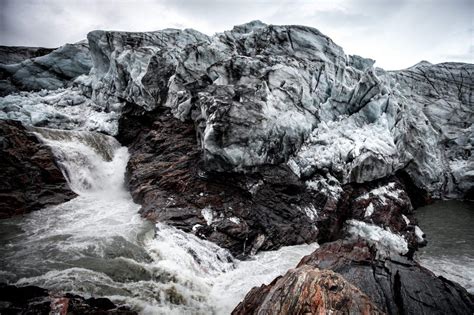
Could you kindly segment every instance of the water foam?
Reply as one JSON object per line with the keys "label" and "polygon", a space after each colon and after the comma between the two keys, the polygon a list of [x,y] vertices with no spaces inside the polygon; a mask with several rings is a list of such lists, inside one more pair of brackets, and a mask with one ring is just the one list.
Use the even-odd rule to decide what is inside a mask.
{"label": "water foam", "polygon": [[55,291],[72,292],[86,296],[105,296],[119,303],[127,303],[142,314],[228,314],[253,286],[268,283],[288,269],[295,266],[301,257],[313,251],[317,245],[306,245],[282,248],[278,251],[261,253],[248,261],[238,261],[227,251],[210,242],[161,223],[154,225],[138,216],[139,205],[135,204],[124,186],[124,173],[129,156],[126,148],[121,146],[114,138],[97,133],[77,131],[64,131],[36,128],[32,131],[45,143],[51,147],[71,187],[79,196],[69,202],[37,211],[20,218],[0,221],[0,242],[4,245],[0,249],[0,282],[38,285]]}

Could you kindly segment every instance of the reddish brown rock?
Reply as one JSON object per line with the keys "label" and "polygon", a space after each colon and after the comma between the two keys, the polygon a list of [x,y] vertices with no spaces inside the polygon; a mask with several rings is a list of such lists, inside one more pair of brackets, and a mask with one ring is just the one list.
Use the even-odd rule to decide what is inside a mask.
{"label": "reddish brown rock", "polygon": [[271,284],[252,289],[245,298],[231,313],[235,315],[254,314],[346,314],[383,314],[366,295],[338,274],[330,270],[321,270],[307,266],[302,266],[298,268],[289,270],[284,276],[276,278]]}
{"label": "reddish brown rock", "polygon": [[328,269],[338,273],[370,297],[377,307],[388,314],[418,314],[423,315],[440,314],[472,314],[474,310],[474,301],[471,295],[461,286],[442,277],[437,277],[430,271],[409,258],[395,254],[388,258],[378,257],[376,249],[368,245],[364,240],[339,240],[335,242],[325,244],[311,254],[302,259],[298,267],[308,266],[313,268]]}
{"label": "reddish brown rock", "polygon": [[330,314],[379,314],[383,312],[389,314],[411,314],[415,315],[448,314],[471,315],[474,311],[474,301],[472,296],[461,286],[442,277],[436,277],[433,273],[406,257],[395,254],[388,258],[379,256],[375,248],[370,246],[363,240],[341,240],[325,244],[311,254],[303,258],[296,269],[289,270],[284,276],[276,278],[271,284],[252,289],[234,311],[233,314]]}
{"label": "reddish brown rock", "polygon": [[56,164],[51,150],[40,142],[35,136],[27,131],[19,122],[0,120],[0,171],[1,175],[0,184],[0,219],[40,209],[47,206],[61,203],[73,198],[77,195],[71,191],[61,171]]}

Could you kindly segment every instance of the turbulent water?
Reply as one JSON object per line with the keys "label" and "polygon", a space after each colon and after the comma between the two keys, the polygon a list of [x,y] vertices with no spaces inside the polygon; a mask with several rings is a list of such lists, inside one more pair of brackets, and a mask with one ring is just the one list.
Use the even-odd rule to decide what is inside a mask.
{"label": "turbulent water", "polygon": [[252,287],[272,280],[278,275],[295,266],[301,257],[313,251],[318,244],[287,247],[273,252],[265,252],[248,261],[238,261],[222,248],[163,224],[154,225],[142,219],[138,214],[139,207],[124,188],[124,175],[129,152],[113,138],[101,134],[75,131],[62,131],[38,128],[33,131],[51,147],[71,187],[79,196],[69,202],[37,211],[24,216],[0,221],[0,281],[21,285],[28,284],[38,285],[56,291],[65,291],[78,293],[84,296],[105,296],[117,302],[130,304],[134,309],[144,314],[213,314],[228,314]]}
{"label": "turbulent water", "polygon": [[443,201],[416,210],[416,215],[419,221],[419,225],[423,231],[427,235],[428,245],[420,250],[418,254],[418,258],[423,265],[437,274],[459,283],[465,287],[469,292],[474,293],[474,203],[470,202],[452,201]]}

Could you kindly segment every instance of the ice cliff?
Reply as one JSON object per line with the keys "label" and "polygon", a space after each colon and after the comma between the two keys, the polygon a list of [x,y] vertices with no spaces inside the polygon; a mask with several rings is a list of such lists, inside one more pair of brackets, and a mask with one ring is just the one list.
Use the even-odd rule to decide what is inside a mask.
{"label": "ice cliff", "polygon": [[425,190],[433,197],[461,197],[473,187],[474,163],[472,158],[474,66],[470,64],[448,63],[434,65],[424,62],[404,70],[389,72],[373,67],[374,61],[356,56],[349,56],[329,38],[315,29],[301,26],[274,26],[255,21],[211,37],[193,30],[166,30],[148,33],[134,33],[95,31],[88,34],[93,67],[89,75],[80,77],[76,81],[96,103],[111,107],[118,103],[134,103],[149,111],[161,106],[168,107],[177,119],[194,121],[207,169],[215,171],[250,171],[262,165],[287,163],[297,175],[313,186],[324,187],[329,181],[336,187],[352,182],[361,183],[382,178],[401,170],[409,174],[417,186]]}

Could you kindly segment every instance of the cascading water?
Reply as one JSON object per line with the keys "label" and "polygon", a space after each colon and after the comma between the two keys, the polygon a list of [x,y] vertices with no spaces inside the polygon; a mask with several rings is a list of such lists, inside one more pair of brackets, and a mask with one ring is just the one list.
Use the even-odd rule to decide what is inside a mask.
{"label": "cascading water", "polygon": [[33,132],[44,142],[51,147],[71,187],[79,196],[68,202],[19,217],[0,222],[0,281],[21,285],[30,284],[41,286],[54,291],[73,292],[86,296],[106,296],[116,302],[129,304],[142,314],[211,314],[228,314],[252,287],[267,282],[295,265],[303,255],[308,254],[316,248],[317,244],[288,247],[272,252],[263,253],[248,261],[236,261],[227,251],[211,243],[163,224],[154,225],[138,216],[139,206],[135,204],[124,187],[124,175],[129,152],[111,137],[96,133],[35,128]]}

